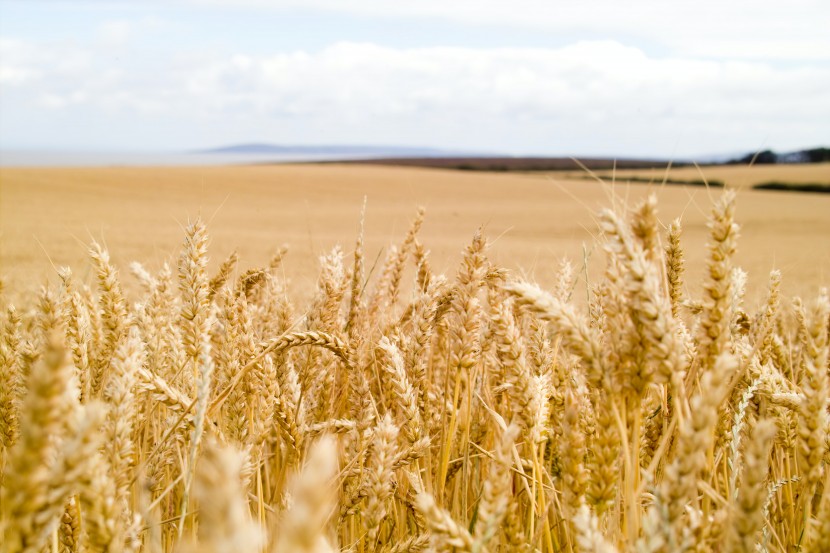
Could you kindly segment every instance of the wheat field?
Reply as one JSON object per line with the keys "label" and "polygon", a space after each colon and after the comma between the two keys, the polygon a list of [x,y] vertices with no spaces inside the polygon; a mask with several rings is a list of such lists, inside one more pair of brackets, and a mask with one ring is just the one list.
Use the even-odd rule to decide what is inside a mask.
{"label": "wheat field", "polygon": [[[790,272],[775,271],[751,225],[760,205],[785,218],[791,196],[639,187],[618,195],[583,182],[543,188],[542,179],[376,169],[387,180],[413,174],[448,195],[471,199],[463,220],[479,217],[452,256],[444,250],[456,235],[451,200],[416,210],[399,188],[355,186],[344,203],[343,188],[372,174],[320,168],[330,179],[304,190],[322,190],[312,213],[332,220],[294,236],[300,251],[321,248],[307,290],[287,278],[290,257],[270,233],[246,243],[255,228],[238,207],[212,208],[211,180],[230,176],[218,169],[202,174],[203,209],[180,221],[178,254],[170,256],[164,244],[168,214],[137,210],[143,196],[163,189],[150,170],[139,172],[148,188],[121,186],[108,205],[141,235],[118,236],[112,220],[105,244],[84,235],[56,244],[68,214],[83,219],[64,190],[66,202],[43,201],[63,185],[40,170],[2,170],[4,259],[17,265],[4,286],[0,347],[0,455],[2,551],[404,552],[408,551],[515,552],[830,551],[830,342],[830,301],[822,272],[813,273],[828,235],[814,204],[800,213],[817,218],[810,267],[804,267],[803,298],[784,292]],[[35,290],[23,280],[42,266],[6,217],[43,230],[40,241],[54,266],[52,280]],[[393,231],[366,231],[374,213],[392,224],[403,197],[411,220]],[[543,269],[529,270],[539,253],[523,231],[556,246]],[[79,173],[73,186],[94,188],[123,169]],[[193,184],[163,191],[179,200],[165,209],[192,210]],[[519,200],[530,207],[511,235],[497,211],[519,211]],[[558,218],[575,220],[581,239],[554,233]],[[72,249],[86,239],[89,275],[79,270]],[[255,195],[258,186],[237,170],[241,192]],[[221,217],[235,218],[239,251],[224,249],[235,228]],[[270,221],[274,215],[265,207],[247,216]],[[116,247],[145,241],[152,245],[123,252]],[[752,281],[760,289],[757,302],[746,295]],[[336,227],[343,218],[351,220],[348,235]],[[250,168],[261,179],[280,173]],[[303,217],[282,204],[284,217]],[[309,168],[283,168],[297,177]],[[216,239],[214,223],[229,234]]]}
{"label": "wheat field", "polygon": [[[407,227],[417,205],[428,209],[420,234],[430,250],[437,272],[453,272],[460,260],[461,246],[480,225],[491,238],[490,258],[546,286],[553,286],[557,265],[565,257],[581,268],[586,255],[590,266],[589,276],[602,273],[604,262],[593,238],[597,233],[595,214],[604,207],[640,201],[653,192],[659,197],[662,225],[682,217],[687,259],[696,277],[702,273],[706,257],[708,207],[717,192],[695,187],[616,183],[568,179],[566,173],[554,175],[501,174],[409,168],[342,165],[281,165],[275,166],[222,167],[0,168],[0,272],[9,292],[36,293],[40,285],[58,283],[56,267],[68,266],[87,283],[93,279],[86,249],[92,239],[107,245],[115,264],[121,268],[138,259],[154,273],[177,252],[186,221],[201,215],[211,228],[211,272],[235,250],[248,266],[262,266],[283,246],[290,248],[283,271],[293,296],[308,299],[315,289],[319,257],[339,243],[350,254],[364,198],[368,200],[364,231],[368,271],[381,262],[388,248]],[[738,211],[744,231],[734,262],[751,275],[746,291],[753,306],[763,301],[766,277],[773,268],[782,271],[782,290],[789,295],[811,295],[830,278],[830,196],[741,190]],[[135,280],[127,276],[122,285],[130,292],[135,289]],[[715,179],[718,168],[704,168],[704,174]],[[692,292],[699,293],[697,277],[688,283]]]}

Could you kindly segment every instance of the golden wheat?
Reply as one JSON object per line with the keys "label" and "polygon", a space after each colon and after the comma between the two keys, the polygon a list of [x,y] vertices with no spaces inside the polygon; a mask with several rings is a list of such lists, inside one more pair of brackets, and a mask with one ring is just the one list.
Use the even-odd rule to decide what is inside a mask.
{"label": "golden wheat", "polygon": [[[434,274],[418,232],[425,214],[420,209],[401,244],[391,248],[375,279],[367,279],[361,226],[351,264],[338,247],[322,257],[316,294],[306,303],[288,296],[280,268],[284,249],[265,267],[239,272],[236,252],[209,276],[207,227],[199,220],[188,226],[178,266],[178,292],[169,265],[152,275],[136,262],[130,268],[139,285],[124,288],[106,250],[96,243],[89,249],[97,280],[89,285],[61,269],[59,288],[45,289],[27,305],[5,305],[0,326],[0,524],[3,552],[33,551],[402,552],[436,551],[495,552],[826,551],[830,540],[830,369],[828,365],[830,301],[824,289],[809,301],[782,299],[779,272],[771,274],[768,297],[754,315],[743,303],[747,275],[732,260],[738,241],[735,195],[729,191],[713,205],[707,267],[685,267],[679,219],[662,229],[654,197],[628,210],[604,210],[598,217],[608,268],[598,280],[564,262],[550,293],[490,262],[483,232],[475,233],[455,277]],[[572,299],[576,280],[587,282],[587,304]],[[141,289],[139,296],[126,298],[125,289]],[[701,273],[700,286],[683,279]]]}

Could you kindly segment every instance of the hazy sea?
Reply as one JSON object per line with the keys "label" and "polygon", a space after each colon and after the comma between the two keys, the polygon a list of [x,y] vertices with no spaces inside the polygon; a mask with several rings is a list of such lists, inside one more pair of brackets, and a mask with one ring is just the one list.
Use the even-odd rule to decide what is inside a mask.
{"label": "hazy sea", "polygon": [[177,166],[200,165],[237,165],[318,161],[330,161],[373,157],[365,155],[360,156],[339,154],[251,154],[227,153],[154,152],[54,151],[46,150],[0,150],[0,167],[46,167],[87,166],[117,167],[130,166]]}

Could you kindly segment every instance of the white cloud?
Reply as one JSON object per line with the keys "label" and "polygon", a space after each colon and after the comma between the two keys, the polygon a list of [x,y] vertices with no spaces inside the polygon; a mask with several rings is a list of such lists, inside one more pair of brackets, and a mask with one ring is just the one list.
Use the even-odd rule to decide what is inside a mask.
{"label": "white cloud", "polygon": [[[814,85],[830,86],[830,68],[781,69],[762,63],[709,61],[680,58],[652,59],[640,50],[611,41],[581,42],[558,49],[482,49],[452,48],[396,49],[369,44],[339,43],[317,53],[293,52],[255,59],[237,58],[196,68],[187,76],[188,90],[195,95],[209,98],[212,106],[247,103],[256,111],[331,115],[352,111],[379,116],[432,113],[543,117],[577,117],[591,110],[610,120],[628,112],[655,116],[668,111],[693,117],[702,112],[718,116],[732,116],[750,102],[762,104],[767,112],[794,112],[816,109],[826,104]],[[798,90],[798,105],[786,105],[795,95]]]}
{"label": "white cloud", "polygon": [[21,94],[4,99],[5,107],[23,111],[43,107],[68,113],[83,106],[112,120],[151,116],[165,119],[171,127],[210,129],[216,134],[207,139],[195,129],[187,140],[217,143],[260,136],[286,142],[402,143],[477,148],[515,152],[557,149],[561,153],[604,153],[623,152],[670,155],[678,146],[681,152],[752,147],[766,139],[777,145],[803,145],[825,140],[830,113],[825,91],[830,90],[830,67],[821,64],[790,67],[758,62],[697,59],[688,56],[650,57],[640,49],[609,41],[582,41],[560,48],[393,48],[365,43],[337,43],[317,52],[294,51],[265,56],[234,54],[223,59],[169,58],[150,68],[136,66],[110,67],[100,50],[3,41],[0,62],[0,81],[14,84]]}
{"label": "white cloud", "polygon": [[39,77],[39,72],[34,66],[31,49],[28,44],[18,40],[4,38],[0,38],[0,84],[4,86],[19,86]]}
{"label": "white cloud", "polygon": [[26,85],[38,86],[46,80],[45,86],[54,85],[59,81],[80,79],[89,74],[94,66],[94,60],[97,54],[94,50],[73,43],[63,42],[44,44],[9,38],[0,38],[0,83],[17,87]]}
{"label": "white cloud", "polygon": [[52,109],[61,109],[76,104],[81,104],[87,100],[85,91],[77,90],[67,94],[61,95],[50,93],[44,93],[37,98],[38,104],[45,108]]}
{"label": "white cloud", "polygon": [[129,21],[121,20],[107,21],[101,24],[99,30],[100,40],[104,46],[113,47],[122,46],[128,43],[131,36],[132,26]]}

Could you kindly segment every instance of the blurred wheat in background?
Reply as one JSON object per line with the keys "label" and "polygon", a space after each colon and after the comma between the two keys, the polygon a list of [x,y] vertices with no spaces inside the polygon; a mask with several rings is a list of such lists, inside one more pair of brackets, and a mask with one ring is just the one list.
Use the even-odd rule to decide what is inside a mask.
{"label": "blurred wheat in background", "polygon": [[[781,274],[772,271],[766,300],[754,313],[743,301],[747,274],[732,263],[740,237],[731,190],[712,206],[706,267],[685,268],[681,223],[660,224],[655,199],[597,214],[607,264],[601,276],[563,262],[551,291],[525,281],[488,261],[488,240],[475,232],[454,275],[436,275],[418,233],[425,213],[419,210],[408,232],[370,278],[360,231],[352,260],[338,247],[321,257],[317,290],[310,302],[296,303],[281,275],[282,251],[265,267],[243,270],[235,253],[208,275],[208,229],[200,219],[188,225],[179,261],[152,275],[136,262],[129,269],[144,292],[128,299],[105,247],[90,246],[96,282],[84,283],[62,268],[59,286],[12,305],[5,298],[0,345],[0,463],[3,551],[291,552],[520,551],[650,552],[667,551],[830,551],[828,330],[830,302],[826,289],[807,299],[780,297]],[[587,280],[588,299],[573,297],[578,280]]]}

